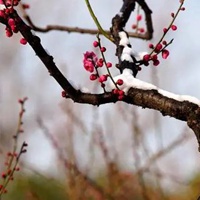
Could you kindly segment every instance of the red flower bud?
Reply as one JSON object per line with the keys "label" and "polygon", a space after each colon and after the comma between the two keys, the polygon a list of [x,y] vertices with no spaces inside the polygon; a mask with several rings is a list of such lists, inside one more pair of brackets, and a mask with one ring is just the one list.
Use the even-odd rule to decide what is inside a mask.
{"label": "red flower bud", "polygon": [[165,49],[162,51],[162,57],[163,59],[167,59],[167,58],[169,55],[169,51]]}
{"label": "red flower bud", "polygon": [[95,74],[91,74],[90,76],[90,80],[93,81],[97,79],[97,75]]}
{"label": "red flower bud", "polygon": [[94,41],[93,44],[94,47],[98,47],[99,46],[99,42],[98,41]]}
{"label": "red flower bud", "polygon": [[175,31],[177,30],[177,26],[176,25],[172,25],[171,28],[174,32]]}
{"label": "red flower bud", "polygon": [[122,79],[118,79],[116,83],[118,85],[122,85],[124,83]]}
{"label": "red flower bud", "polygon": [[27,44],[27,40],[25,38],[21,38],[20,41],[20,42],[22,45],[26,45]]}

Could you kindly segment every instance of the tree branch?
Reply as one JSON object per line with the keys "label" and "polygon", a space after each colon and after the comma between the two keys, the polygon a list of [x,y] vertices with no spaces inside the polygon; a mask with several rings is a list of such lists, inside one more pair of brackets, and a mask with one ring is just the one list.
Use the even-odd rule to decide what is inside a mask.
{"label": "tree branch", "polygon": [[186,121],[188,125],[194,132],[197,138],[197,140],[200,147],[200,144],[200,107],[196,104],[186,101],[181,102],[164,96],[160,94],[157,90],[147,90],[135,89],[131,88],[128,93],[127,98],[125,102],[140,106],[144,108],[148,108],[160,111],[161,112],[163,116],[168,116],[184,121]]}
{"label": "tree branch", "polygon": [[143,10],[145,14],[145,18],[147,29],[146,33],[143,35],[147,38],[152,39],[153,35],[153,27],[152,20],[151,16],[152,12],[144,0],[136,0],[139,5],[140,5]]}
{"label": "tree branch", "polygon": [[[145,2],[144,0],[124,0],[123,3],[121,10],[120,8],[120,13],[116,14],[114,18],[113,16],[112,22],[111,33],[114,39],[114,43],[116,44],[116,54],[118,58],[119,62],[119,63],[118,67],[121,73],[122,73],[125,68],[128,68],[132,70],[134,76],[136,76],[141,67],[138,66],[142,64],[136,60],[134,56],[135,55],[131,55],[132,51],[131,46],[129,39],[129,35],[124,29],[126,24],[129,19],[131,12],[133,12],[135,8],[135,2],[137,2],[145,12],[145,16],[147,28],[146,37],[151,40],[153,34],[153,30],[151,16],[152,11],[150,10],[148,6]],[[124,52],[126,58],[122,59],[122,56]],[[129,52],[128,59],[127,57],[128,51]],[[119,34],[122,33],[122,35]]]}
{"label": "tree branch", "polygon": [[[45,27],[39,27],[34,24],[31,19],[30,16],[26,15],[24,17],[32,29],[37,32],[46,33],[52,31],[62,31],[70,33],[88,34],[94,35],[98,34],[102,34],[96,29],[90,29],[77,27],[73,27],[58,25],[48,25]],[[132,32],[128,32],[129,36],[129,37],[141,39],[145,40],[152,39],[144,34],[136,33]],[[106,33],[110,35],[110,31],[109,30],[105,30]]]}
{"label": "tree branch", "polygon": [[[141,89],[131,88],[126,95],[122,101],[126,102],[126,103],[139,106],[145,108],[153,109],[159,111],[163,114],[187,122],[188,126],[193,130],[196,135],[199,145],[200,143],[200,108],[197,104],[186,101],[179,101],[162,95],[156,90],[147,90]],[[16,26],[19,31],[27,41],[33,49],[36,54],[43,63],[51,75],[66,92],[69,98],[71,98],[74,102],[95,105],[100,106],[98,105],[109,103],[114,103],[118,101],[117,96],[110,92],[101,94],[96,94],[84,93],[79,90],[76,90],[64,76],[60,71],[54,62],[53,57],[46,52],[41,43],[40,38],[32,34],[30,26],[29,28],[20,17],[14,9],[9,18],[15,19]],[[0,18],[0,21],[5,24],[9,24],[5,20]]]}

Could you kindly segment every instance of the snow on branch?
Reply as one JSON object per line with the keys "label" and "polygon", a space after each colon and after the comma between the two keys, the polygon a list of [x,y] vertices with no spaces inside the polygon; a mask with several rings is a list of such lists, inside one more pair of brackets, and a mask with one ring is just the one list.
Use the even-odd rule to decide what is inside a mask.
{"label": "snow on branch", "polygon": [[[122,73],[122,74],[119,75],[113,78],[116,83],[119,79],[123,80],[123,84],[119,86],[118,86],[120,90],[123,90],[127,95],[130,88],[135,88],[143,90],[155,90],[161,95],[167,98],[171,98],[172,99],[180,102],[187,101],[189,102],[197,105],[200,106],[200,100],[194,97],[187,95],[178,95],[164,90],[160,89],[156,86],[152,84],[142,81],[134,77],[131,70],[129,69],[124,69]],[[116,88],[112,81],[110,81],[108,86],[111,90]]]}
{"label": "snow on branch", "polygon": [[114,43],[115,43],[117,47],[116,52],[117,58],[118,56],[119,63],[118,67],[121,73],[122,73],[125,68],[131,69],[135,77],[140,69],[140,67],[139,66],[141,62],[136,59],[137,55],[132,49],[132,47],[129,40],[129,36],[127,32],[125,30],[125,26],[132,12],[134,11],[135,7],[135,3],[137,2],[145,12],[147,28],[147,33],[146,33],[151,39],[153,32],[151,16],[152,11],[150,10],[144,0],[140,1],[136,0],[124,0],[124,1],[119,13],[115,15],[115,16],[112,20],[112,22],[111,33],[114,39]]}

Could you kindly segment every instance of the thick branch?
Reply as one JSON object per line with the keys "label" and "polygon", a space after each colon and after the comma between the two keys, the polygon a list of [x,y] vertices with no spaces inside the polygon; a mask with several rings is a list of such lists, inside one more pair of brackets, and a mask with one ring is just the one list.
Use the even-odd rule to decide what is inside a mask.
{"label": "thick branch", "polygon": [[[131,52],[132,51],[130,42],[128,40],[128,35],[124,28],[130,16],[132,11],[134,11],[135,7],[135,0],[124,0],[122,7],[120,10],[120,14],[119,12],[112,20],[112,27],[110,28],[111,32],[112,35],[114,39],[114,43],[116,44],[116,56],[118,57],[119,63],[118,67],[121,74],[123,71],[125,66],[133,71],[135,77],[138,71],[138,68],[135,63],[136,59],[132,56],[130,54],[128,60],[122,60],[122,56],[123,52],[126,47],[130,50],[128,51]],[[120,36],[120,32],[124,32],[124,35],[126,35],[127,40],[121,44],[120,45],[120,40],[122,40],[122,38]]]}
{"label": "thick branch", "polygon": [[[124,2],[121,9],[120,8],[121,17],[118,13],[113,19],[112,22],[111,33],[113,36],[115,40],[115,43],[118,44],[119,40],[118,32],[122,30],[125,26],[130,16],[132,11],[134,11],[135,7],[135,2],[136,2],[140,5],[143,10],[145,14],[145,18],[146,22],[147,30],[145,34],[136,34],[136,37],[148,40],[152,39],[153,35],[153,28],[151,16],[152,12],[144,0],[124,0]],[[129,37],[132,37],[129,32],[128,33]]]}
{"label": "thick branch", "polygon": [[184,101],[182,102],[166,97],[162,95],[156,90],[149,90],[133,89],[133,88],[129,90],[127,99],[124,101],[144,108],[148,108],[160,111],[164,116],[167,115],[174,118],[184,121],[186,121],[189,127],[193,130],[196,135],[199,144],[200,146],[200,107],[197,105],[188,101]]}

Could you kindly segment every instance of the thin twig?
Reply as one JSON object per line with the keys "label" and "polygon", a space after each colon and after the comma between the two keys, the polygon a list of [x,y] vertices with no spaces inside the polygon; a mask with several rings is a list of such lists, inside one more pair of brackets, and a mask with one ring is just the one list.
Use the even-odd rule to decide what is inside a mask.
{"label": "thin twig", "polygon": [[[29,15],[24,15],[24,17],[28,23],[29,25],[32,29],[33,30],[37,32],[46,33],[52,31],[61,31],[71,33],[75,33],[88,34],[95,35],[99,34],[102,35],[102,33],[98,31],[100,30],[94,29],[90,29],[77,27],[73,27],[58,25],[48,25],[45,27],[40,27],[35,25],[32,21]],[[131,32],[128,32],[129,37],[137,38],[147,40],[149,39],[143,34]],[[104,31],[108,36],[109,34],[109,38],[111,38],[111,34],[109,30],[104,30]]]}
{"label": "thin twig", "polygon": [[98,29],[100,33],[104,35],[105,37],[111,41],[113,41],[113,38],[109,37],[111,36],[105,32],[101,26],[97,18],[94,13],[89,1],[90,0],[85,0],[85,2],[88,8],[90,14]]}
{"label": "thin twig", "polygon": [[187,133],[185,133],[177,138],[177,139],[174,140],[171,144],[155,153],[155,154],[151,156],[144,166],[139,169],[136,173],[136,174],[139,173],[149,171],[150,166],[156,162],[156,161],[162,157],[163,157],[179,146],[183,143],[187,141],[187,140],[191,138],[191,135],[186,132]]}

